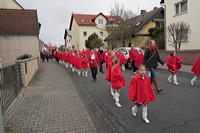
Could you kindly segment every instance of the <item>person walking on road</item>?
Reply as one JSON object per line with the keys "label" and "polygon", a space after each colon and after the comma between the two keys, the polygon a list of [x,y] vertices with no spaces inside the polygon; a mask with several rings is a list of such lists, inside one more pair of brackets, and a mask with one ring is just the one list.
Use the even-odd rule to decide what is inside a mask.
{"label": "person walking on road", "polygon": [[168,80],[171,84],[172,80],[173,77],[173,80],[175,85],[179,85],[179,83],[177,81],[177,77],[176,73],[177,73],[180,68],[181,70],[181,65],[183,61],[181,57],[176,56],[176,52],[174,52],[170,54],[170,57],[169,57],[167,62],[168,70],[171,74],[169,75]]}
{"label": "person walking on road", "polygon": [[195,75],[191,81],[191,85],[194,85],[194,83],[200,75],[200,57],[196,59],[193,65],[191,70]]}
{"label": "person walking on road", "polygon": [[116,90],[115,91],[114,97],[116,106],[119,107],[121,107],[121,104],[119,102],[120,93],[120,89],[125,86],[126,82],[126,80],[122,72],[121,71],[120,67],[119,60],[115,55],[112,59],[112,63],[111,76],[112,89]]}
{"label": "person walking on road", "polygon": [[98,65],[99,67],[99,62],[97,54],[94,53],[94,50],[92,50],[91,53],[89,60],[90,67],[92,75],[93,81],[94,83],[96,81],[97,69]]}
{"label": "person walking on road", "polygon": [[148,125],[149,121],[147,117],[147,104],[150,102],[154,102],[152,101],[156,100],[156,97],[152,88],[152,86],[150,82],[149,77],[145,74],[146,72],[145,66],[143,65],[139,65],[138,68],[138,73],[134,76],[133,77],[130,82],[128,92],[128,99],[134,102],[135,104],[132,108],[132,112],[133,116],[136,116],[137,111],[141,106],[143,107],[142,112],[142,117],[145,122],[146,123],[147,123]]}
{"label": "person walking on road", "polygon": [[158,66],[158,62],[163,65],[164,65],[164,63],[161,59],[156,45],[154,40],[150,40],[149,43],[149,47],[145,50],[144,59],[144,66],[145,64],[147,68],[150,72],[151,79],[150,77],[150,79],[153,86],[153,83],[158,93],[159,93],[163,90],[158,87],[158,83],[156,77],[156,69]]}

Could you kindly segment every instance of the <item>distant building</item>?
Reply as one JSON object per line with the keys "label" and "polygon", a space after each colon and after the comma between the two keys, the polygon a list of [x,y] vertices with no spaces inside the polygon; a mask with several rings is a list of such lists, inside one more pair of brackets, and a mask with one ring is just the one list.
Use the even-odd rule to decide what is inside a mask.
{"label": "distant building", "polygon": [[25,9],[15,0],[0,0],[1,5],[0,3],[0,9]]}
{"label": "distant building", "polygon": [[37,12],[36,10],[8,9],[0,9],[0,58],[3,60],[3,64],[6,65],[14,64],[16,60],[17,57],[22,55],[25,54],[30,54],[35,57],[39,57],[39,32],[40,26],[38,22]]}
{"label": "distant building", "polygon": [[174,47],[170,46],[170,43],[168,39],[169,35],[167,29],[167,27],[171,24],[175,22],[182,22],[182,21],[190,25],[190,30],[189,32],[185,32],[182,42],[181,50],[200,50],[199,37],[200,33],[200,29],[199,25],[200,23],[200,19],[198,13],[200,2],[199,0],[161,0],[161,5],[162,3],[165,7],[166,15],[166,50],[174,50]]}
{"label": "distant building", "polygon": [[66,29],[65,32],[64,36],[65,42],[65,48],[68,49],[73,49],[72,46],[72,42],[71,44],[72,40],[71,31],[70,31]]}
{"label": "distant building", "polygon": [[152,11],[146,12],[145,10],[141,10],[141,14],[132,18],[131,18],[126,21],[125,20],[125,24],[130,31],[129,32],[129,38],[127,35],[123,40],[123,44],[120,43],[122,43],[119,37],[116,37],[115,33],[114,32],[110,34],[109,35],[105,40],[108,44],[110,50],[111,49],[116,48],[124,46],[129,47],[132,45],[139,47],[146,47],[148,40],[152,39],[156,40],[157,43],[160,43],[160,45],[164,45],[164,34],[162,33],[159,37],[153,38],[152,37],[152,32],[159,28],[162,28],[164,21],[164,10],[162,7],[160,8],[155,7]]}
{"label": "distant building", "polygon": [[[107,22],[113,20],[114,20],[112,16],[107,16],[102,13],[96,14],[98,15],[84,14],[75,14],[73,13],[71,17],[71,20],[69,29],[71,32],[72,42],[71,40],[71,45],[74,46],[75,49],[80,50],[86,49],[85,46],[85,42],[91,34],[96,33],[103,41],[108,35],[109,30],[107,28]],[[118,17],[120,21],[121,18]],[[116,21],[118,20],[116,19],[115,19]]]}

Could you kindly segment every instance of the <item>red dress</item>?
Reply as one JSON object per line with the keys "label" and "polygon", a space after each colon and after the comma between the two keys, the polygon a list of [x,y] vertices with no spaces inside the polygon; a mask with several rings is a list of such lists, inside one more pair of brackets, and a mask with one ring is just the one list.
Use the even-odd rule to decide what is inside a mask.
{"label": "red dress", "polygon": [[118,65],[113,66],[111,72],[112,70],[111,75],[111,77],[112,89],[116,89],[117,90],[125,86],[126,84],[126,79],[124,77],[123,73],[121,71],[119,63]]}
{"label": "red dress", "polygon": [[150,81],[149,77],[146,75],[143,77],[142,77],[138,74],[136,74],[131,80],[129,86],[128,95],[128,99],[132,101],[136,101],[138,104],[142,104],[151,102],[157,99],[156,98],[156,97],[153,91]]}
{"label": "red dress", "polygon": [[136,56],[135,61],[135,66],[137,67],[142,64],[143,64],[144,56],[144,54],[138,54],[138,56]]}
{"label": "red dress", "polygon": [[170,56],[168,59],[167,63],[168,69],[169,71],[176,72],[180,69],[181,69],[182,59],[181,57],[175,56]]}
{"label": "red dress", "polygon": [[107,65],[106,72],[106,78],[105,79],[110,82],[111,82],[111,75],[112,63],[112,59],[111,62],[110,61]]}
{"label": "red dress", "polygon": [[83,58],[82,59],[82,66],[84,69],[88,69],[88,61],[87,57]]}
{"label": "red dress", "polygon": [[196,75],[200,75],[200,57],[196,59],[192,67],[191,71]]}

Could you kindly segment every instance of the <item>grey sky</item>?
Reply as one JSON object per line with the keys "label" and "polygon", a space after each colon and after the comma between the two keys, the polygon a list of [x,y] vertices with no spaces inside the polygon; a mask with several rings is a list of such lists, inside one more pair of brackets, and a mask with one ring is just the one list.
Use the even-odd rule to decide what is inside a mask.
{"label": "grey sky", "polygon": [[39,21],[42,25],[40,33],[40,38],[47,43],[50,42],[54,45],[57,45],[64,44],[64,32],[65,28],[69,28],[69,25],[72,12],[77,13],[93,14],[97,14],[100,12],[104,13],[105,15],[109,15],[109,12],[112,7],[114,7],[114,4],[117,3],[125,5],[126,8],[131,10],[135,13],[138,13],[139,10],[148,10],[146,11],[152,10],[154,6],[160,7],[160,0],[16,0],[26,9],[37,9],[39,18]]}

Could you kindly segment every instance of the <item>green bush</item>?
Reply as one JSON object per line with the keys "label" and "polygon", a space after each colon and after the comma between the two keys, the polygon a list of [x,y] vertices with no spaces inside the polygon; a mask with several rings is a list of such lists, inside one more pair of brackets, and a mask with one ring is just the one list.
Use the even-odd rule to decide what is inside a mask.
{"label": "green bush", "polygon": [[18,57],[17,56],[17,60],[22,60],[27,59],[32,57],[33,56],[29,54],[26,54],[22,55]]}

